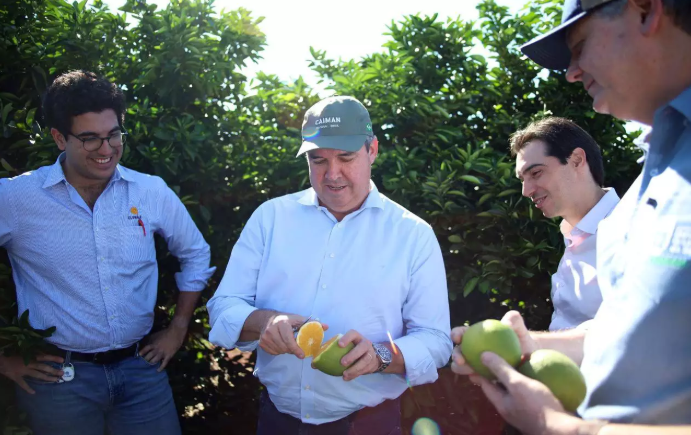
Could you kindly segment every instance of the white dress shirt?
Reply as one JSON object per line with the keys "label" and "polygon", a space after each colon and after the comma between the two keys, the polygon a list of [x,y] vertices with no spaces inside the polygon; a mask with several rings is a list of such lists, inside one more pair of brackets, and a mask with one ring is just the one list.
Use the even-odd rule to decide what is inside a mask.
{"label": "white dress shirt", "polygon": [[255,373],[266,387],[278,410],[308,423],[317,424],[338,420],[366,406],[374,406],[385,400],[399,397],[408,386],[432,382],[438,378],[437,370],[448,362],[452,349],[446,276],[440,246],[430,225],[380,193],[372,182],[370,193],[362,207],[338,222],[326,208],[319,205],[316,193],[311,189],[271,200],[261,205],[250,218],[233,250],[223,279],[208,306],[211,324],[210,341],[223,347],[250,350],[257,348],[258,342],[237,342],[244,323],[253,310],[261,308],[315,317],[329,325],[324,340],[353,329],[373,342],[387,342],[388,331],[405,360],[406,376],[391,374],[368,374],[349,382],[310,368],[311,358],[301,360],[290,354],[272,356],[259,348]]}
{"label": "white dress shirt", "polygon": [[598,224],[610,214],[619,202],[619,198],[614,189],[606,189],[607,193],[599,201],[583,218],[575,227],[571,227],[564,219],[561,223],[560,228],[563,235],[566,249],[556,272],[552,277],[552,296],[554,311],[549,329],[554,330],[574,328],[594,318],[602,302],[602,298],[597,278],[596,257],[596,244]]}

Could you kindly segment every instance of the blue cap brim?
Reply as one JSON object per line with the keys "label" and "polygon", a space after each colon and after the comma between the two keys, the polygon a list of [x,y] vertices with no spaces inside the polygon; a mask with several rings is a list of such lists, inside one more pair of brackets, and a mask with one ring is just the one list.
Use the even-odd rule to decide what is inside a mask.
{"label": "blue cap brim", "polygon": [[536,63],[545,68],[555,70],[564,70],[568,68],[571,60],[571,53],[566,41],[566,32],[569,26],[573,25],[577,21],[586,16],[588,12],[581,12],[555,28],[548,32],[535,38],[519,48],[525,55]]}

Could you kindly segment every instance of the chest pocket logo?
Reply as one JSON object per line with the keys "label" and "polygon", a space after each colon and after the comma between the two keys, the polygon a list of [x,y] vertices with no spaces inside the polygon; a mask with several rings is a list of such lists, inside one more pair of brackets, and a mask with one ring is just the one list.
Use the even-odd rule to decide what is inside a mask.
{"label": "chest pocket logo", "polygon": [[139,227],[141,227],[143,234],[144,237],[146,237],[146,228],[141,215],[140,216],[138,208],[134,206],[130,208],[130,215],[128,216],[128,220],[136,220]]}

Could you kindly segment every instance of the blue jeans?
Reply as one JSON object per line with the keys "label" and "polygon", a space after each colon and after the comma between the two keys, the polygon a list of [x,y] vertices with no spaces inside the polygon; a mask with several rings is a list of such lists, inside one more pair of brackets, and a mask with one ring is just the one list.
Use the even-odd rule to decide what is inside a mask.
{"label": "blue jeans", "polygon": [[339,420],[319,425],[304,423],[300,420],[289,415],[280,412],[272,402],[265,389],[260,396],[260,408],[257,435],[388,435],[402,435],[401,422],[400,399],[386,401],[372,408],[365,408]]}
{"label": "blue jeans", "polygon": [[[107,430],[110,435],[181,435],[179,421],[166,371],[158,372],[159,364],[152,365],[137,355],[113,364],[103,365],[86,362],[72,361],[76,375],[71,382],[51,383],[27,377],[26,382],[37,392],[32,396],[17,386],[17,401],[21,410],[27,412],[30,426],[36,435],[103,435]],[[48,363],[56,368],[61,368],[62,364]]]}

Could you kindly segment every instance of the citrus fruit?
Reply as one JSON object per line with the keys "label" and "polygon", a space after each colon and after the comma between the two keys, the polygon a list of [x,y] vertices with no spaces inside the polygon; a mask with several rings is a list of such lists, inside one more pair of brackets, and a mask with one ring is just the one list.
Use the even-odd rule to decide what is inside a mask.
{"label": "citrus fruit", "polygon": [[553,394],[557,397],[567,411],[574,412],[583,401],[586,394],[586,386],[584,378],[579,368],[569,357],[555,350],[542,349],[536,351],[531,355],[529,360],[522,364],[518,371],[526,376],[539,381],[548,387]]}
{"label": "citrus fruit", "polygon": [[431,419],[426,417],[422,417],[415,421],[412,427],[411,432],[412,435],[440,435],[440,431],[439,426],[435,421]]}
{"label": "citrus fruit", "polygon": [[303,351],[306,357],[315,357],[319,351],[324,335],[324,331],[320,322],[316,321],[311,321],[304,324],[299,330],[296,339],[298,345]]}
{"label": "citrus fruit", "polygon": [[338,345],[338,341],[342,336],[342,334],[338,334],[322,345],[318,352],[317,356],[313,359],[312,366],[326,374],[334,376],[342,376],[344,372],[348,367],[343,366],[341,363],[342,358],[355,347],[354,343],[350,343],[345,347],[343,348]]}
{"label": "citrus fruit", "polygon": [[477,373],[488,379],[494,379],[495,377],[489,369],[487,369],[480,359],[483,352],[492,352],[498,355],[508,362],[511,366],[516,367],[520,363],[522,354],[520,343],[516,334],[511,327],[497,320],[489,319],[472,325],[464,332],[461,347],[461,352],[467,362],[473,369]]}

